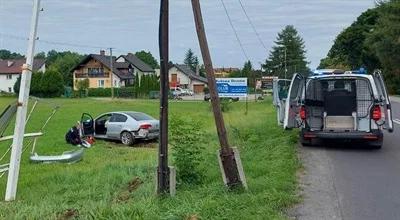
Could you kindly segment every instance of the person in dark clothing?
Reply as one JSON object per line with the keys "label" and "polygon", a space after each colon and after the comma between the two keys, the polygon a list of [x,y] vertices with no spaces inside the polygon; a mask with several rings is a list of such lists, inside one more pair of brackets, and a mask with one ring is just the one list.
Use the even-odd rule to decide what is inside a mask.
{"label": "person in dark clothing", "polygon": [[65,138],[67,143],[74,145],[81,145],[82,143],[82,141],[80,136],[80,132],[79,130],[80,126],[79,124],[75,126],[74,126],[71,128],[69,130],[66,134]]}

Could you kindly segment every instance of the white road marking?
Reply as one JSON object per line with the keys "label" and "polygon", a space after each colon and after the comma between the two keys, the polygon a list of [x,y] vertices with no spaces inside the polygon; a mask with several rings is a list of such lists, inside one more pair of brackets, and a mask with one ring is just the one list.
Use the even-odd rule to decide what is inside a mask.
{"label": "white road marking", "polygon": [[400,119],[394,119],[393,122],[399,125],[400,125]]}

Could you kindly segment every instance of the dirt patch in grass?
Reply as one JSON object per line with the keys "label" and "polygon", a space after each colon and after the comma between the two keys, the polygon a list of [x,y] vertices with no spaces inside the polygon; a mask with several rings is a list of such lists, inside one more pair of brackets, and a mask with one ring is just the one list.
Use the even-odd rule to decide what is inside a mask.
{"label": "dirt patch in grass", "polygon": [[68,209],[58,215],[58,220],[68,220],[75,219],[79,217],[79,211],[76,209]]}
{"label": "dirt patch in grass", "polygon": [[130,199],[131,197],[131,193],[138,189],[143,182],[139,177],[135,177],[135,178],[128,182],[127,186],[123,191],[118,194],[116,201],[119,202],[124,202]]}

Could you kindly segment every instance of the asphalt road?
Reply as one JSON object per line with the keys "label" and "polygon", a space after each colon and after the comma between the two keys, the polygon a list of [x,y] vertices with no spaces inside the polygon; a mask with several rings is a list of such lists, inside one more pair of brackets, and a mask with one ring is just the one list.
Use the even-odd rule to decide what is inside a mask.
{"label": "asphalt road", "polygon": [[392,98],[393,116],[395,120],[395,131],[392,133],[384,133],[384,144],[382,149],[376,150],[369,149],[362,146],[354,147],[347,145],[342,145],[311,147],[300,147],[300,152],[305,169],[302,179],[302,194],[305,201],[295,209],[291,215],[294,219],[338,219],[355,220],[400,219],[400,99]]}

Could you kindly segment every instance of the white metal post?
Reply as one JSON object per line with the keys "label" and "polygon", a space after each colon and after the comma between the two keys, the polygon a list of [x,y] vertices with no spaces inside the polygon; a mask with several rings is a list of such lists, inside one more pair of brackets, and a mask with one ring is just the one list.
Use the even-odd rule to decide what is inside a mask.
{"label": "white metal post", "polygon": [[29,96],[31,79],[35,44],[36,38],[40,4],[40,0],[34,0],[30,34],[29,37],[29,43],[26,56],[26,63],[22,66],[22,71],[20,89],[18,101],[18,108],[16,118],[12,148],[10,162],[5,199],[5,201],[11,201],[15,200],[16,196],[18,181],[20,165],[22,150],[25,128],[25,122],[27,115],[27,111]]}

